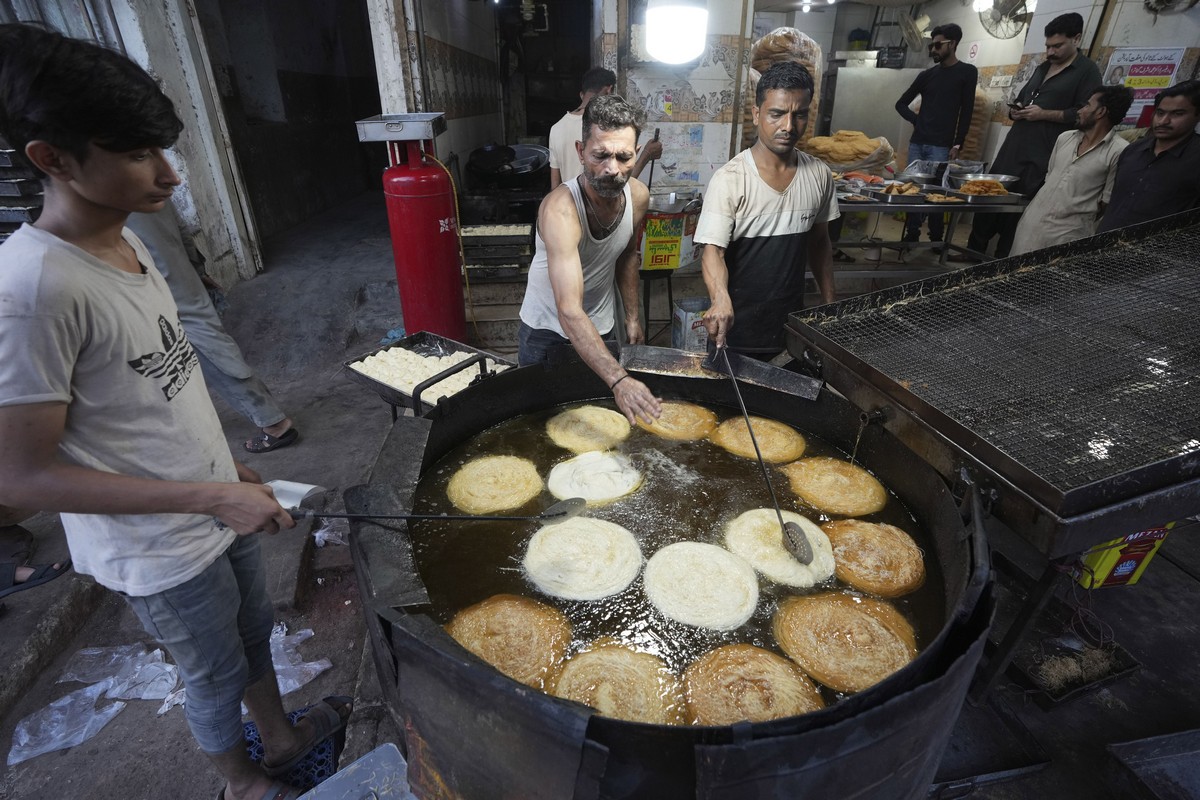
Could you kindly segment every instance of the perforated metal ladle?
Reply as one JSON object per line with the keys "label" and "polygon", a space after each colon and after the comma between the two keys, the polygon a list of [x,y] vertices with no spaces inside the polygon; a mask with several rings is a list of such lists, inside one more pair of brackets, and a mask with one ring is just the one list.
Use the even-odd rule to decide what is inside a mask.
{"label": "perforated metal ladle", "polygon": [[813,557],[811,546],[804,532],[797,523],[783,520],[782,515],[769,475],[768,471],[755,437],[748,412],[741,395],[737,379],[729,359],[727,347],[723,346],[717,348],[724,359],[735,392],[762,474],[770,495],[783,535],[782,539],[785,549],[803,565],[811,564]]}

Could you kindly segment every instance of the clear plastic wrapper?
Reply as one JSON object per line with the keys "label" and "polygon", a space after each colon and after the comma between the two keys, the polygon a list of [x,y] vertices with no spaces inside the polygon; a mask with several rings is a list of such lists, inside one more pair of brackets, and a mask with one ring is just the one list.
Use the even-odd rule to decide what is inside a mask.
{"label": "clear plastic wrapper", "polygon": [[48,706],[20,720],[13,732],[13,745],[6,761],[10,767],[42,754],[79,745],[94,736],[124,708],[127,703],[116,701],[99,708],[98,704],[114,682],[109,678],[75,691],[53,702]]}

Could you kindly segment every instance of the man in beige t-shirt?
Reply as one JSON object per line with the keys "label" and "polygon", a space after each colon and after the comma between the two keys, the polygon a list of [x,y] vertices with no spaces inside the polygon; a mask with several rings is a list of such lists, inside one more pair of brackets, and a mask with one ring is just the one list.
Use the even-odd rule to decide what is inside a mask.
{"label": "man in beige t-shirt", "polygon": [[[589,70],[584,74],[581,84],[579,107],[566,113],[550,130],[548,140],[551,191],[566,182],[573,180],[583,172],[583,160],[576,147],[582,138],[582,118],[584,109],[593,97],[612,94],[617,81],[616,75],[611,70],[597,67]],[[660,158],[663,146],[655,139],[643,146],[638,153],[632,172],[632,177],[639,177],[647,162]]]}

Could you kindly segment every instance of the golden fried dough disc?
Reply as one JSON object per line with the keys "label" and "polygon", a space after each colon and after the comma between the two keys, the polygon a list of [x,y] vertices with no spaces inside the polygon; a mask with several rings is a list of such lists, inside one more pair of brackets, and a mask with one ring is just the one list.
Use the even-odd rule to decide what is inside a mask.
{"label": "golden fried dough disc", "polygon": [[719,647],[705,654],[686,669],[684,676],[689,722],[699,725],[729,725],[741,721],[758,722],[808,713],[824,707],[824,702],[816,686],[793,662],[764,649],[748,644],[735,644]]}
{"label": "golden fried dough disc", "polygon": [[645,590],[649,599],[665,616],[685,624],[716,630],[727,630],[739,627],[753,615],[758,599],[758,581],[753,568],[743,559],[716,545],[696,542],[678,542],[660,549],[647,562],[643,577]]}
{"label": "golden fried dough disc", "polygon": [[682,720],[683,699],[681,683],[661,659],[651,654],[640,652],[614,640],[604,640],[566,660],[559,672],[552,694],[591,706],[603,715],[629,721],[653,724],[679,724]]}
{"label": "golden fried dough disc", "polygon": [[547,424],[547,433],[555,444],[577,453],[610,450],[628,437],[632,429],[622,413],[596,406],[587,405],[568,409],[551,418]]}
{"label": "golden fried dough disc", "polygon": [[662,412],[660,417],[651,424],[647,424],[639,416],[637,423],[641,428],[669,440],[686,441],[702,439],[709,435],[717,425],[717,417],[715,413],[698,405],[681,401],[668,400],[661,403]]}
{"label": "golden fried dough disc", "polygon": [[486,514],[519,508],[540,494],[543,488],[543,483],[532,461],[514,456],[486,456],[469,461],[453,475],[447,487],[448,497],[455,506],[469,514]]}
{"label": "golden fried dough disc", "polygon": [[547,483],[550,492],[559,499],[583,497],[590,506],[608,503],[633,492],[641,485],[643,477],[641,473],[626,456],[611,452],[586,452],[558,464],[551,469]]}
{"label": "golden fried dough disc", "polygon": [[847,519],[826,523],[820,527],[828,536],[833,549],[838,579],[858,589],[885,597],[897,597],[912,592],[923,584],[925,577],[923,553],[914,540],[900,528],[887,524],[870,523],[860,520]]}
{"label": "golden fried dough disc", "polygon": [[530,539],[523,562],[528,577],[542,592],[562,599],[592,601],[621,592],[636,578],[642,563],[641,551],[632,533],[623,527],[607,521],[585,517],[577,517],[543,527]]}
{"label": "golden fried dough disc", "polygon": [[[774,420],[752,416],[751,421],[755,437],[764,460],[769,463],[782,463],[802,457],[807,443],[801,434],[786,424]],[[744,417],[733,417],[721,423],[709,437],[715,444],[736,455],[752,459],[757,458]]]}
{"label": "golden fried dough disc", "polygon": [[465,648],[510,678],[537,689],[542,689],[547,679],[566,656],[571,637],[571,627],[566,617],[556,609],[531,599],[509,594],[497,594],[458,613],[446,627],[449,634]]}
{"label": "golden fried dough disc", "polygon": [[863,468],[839,459],[826,457],[813,457],[780,467],[789,480],[793,491],[803,500],[821,511],[844,516],[860,516],[876,512],[884,508],[888,499],[887,491],[879,481]]}
{"label": "golden fried dough disc", "polygon": [[834,575],[835,561],[830,541],[820,527],[804,517],[791,511],[781,511],[784,521],[797,523],[807,538],[813,555],[812,563],[803,565],[784,547],[782,530],[774,508],[762,508],[746,512],[727,523],[725,530],[725,544],[730,551],[746,560],[757,571],[774,582],[801,588],[808,588]]}
{"label": "golden fried dough disc", "polygon": [[787,655],[816,680],[837,691],[856,692],[869,688],[908,664],[917,655],[912,627],[896,609],[886,602],[839,593],[824,593],[816,595],[792,597],[782,602],[773,623],[776,640]]}

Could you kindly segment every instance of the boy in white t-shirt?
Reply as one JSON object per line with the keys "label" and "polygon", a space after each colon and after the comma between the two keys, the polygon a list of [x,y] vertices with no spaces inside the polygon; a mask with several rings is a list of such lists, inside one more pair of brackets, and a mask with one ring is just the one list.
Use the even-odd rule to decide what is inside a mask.
{"label": "boy in white t-shirt", "polygon": [[[0,249],[0,505],[61,512],[75,568],[124,596],[148,630],[173,654],[187,688],[186,716],[197,742],[226,778],[225,800],[294,798],[299,793],[276,779],[346,720],[350,698],[327,698],[293,728],[284,714],[268,649],[273,618],[256,534],[294,527],[294,522],[254,472],[234,462],[168,288],[143,245],[123,224],[131,212],[155,212],[166,204],[179,180],[164,154],[183,129],[172,104],[142,69],[120,54],[30,25],[0,27],[0,133],[44,181],[44,209],[36,224],[22,226]],[[240,702],[244,701],[259,728],[266,751],[261,768],[249,759],[242,734]]]}

